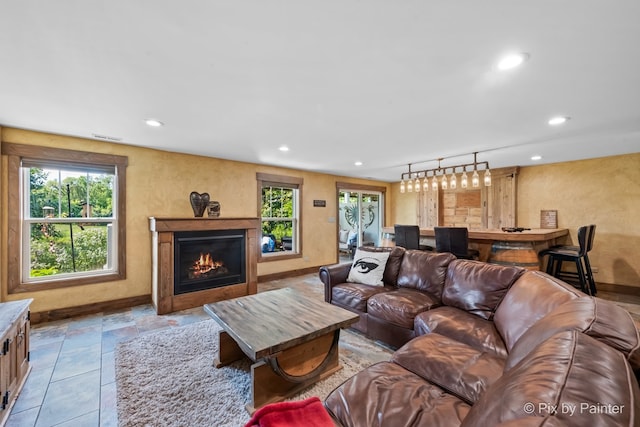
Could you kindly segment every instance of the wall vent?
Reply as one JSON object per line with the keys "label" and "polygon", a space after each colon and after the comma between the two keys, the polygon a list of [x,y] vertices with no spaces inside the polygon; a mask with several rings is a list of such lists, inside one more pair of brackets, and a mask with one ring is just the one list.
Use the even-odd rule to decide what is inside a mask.
{"label": "wall vent", "polygon": [[92,133],[93,138],[109,141],[119,142],[123,140],[122,139],[121,137],[116,137],[105,135],[100,134]]}

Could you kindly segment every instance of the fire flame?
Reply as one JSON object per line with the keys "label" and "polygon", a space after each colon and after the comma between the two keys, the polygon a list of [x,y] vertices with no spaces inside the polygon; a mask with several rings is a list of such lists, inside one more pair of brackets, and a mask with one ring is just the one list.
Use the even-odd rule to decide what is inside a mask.
{"label": "fire flame", "polygon": [[219,261],[214,261],[210,253],[205,254],[201,253],[199,258],[194,263],[191,269],[192,273],[196,276],[206,274],[223,266],[223,263]]}

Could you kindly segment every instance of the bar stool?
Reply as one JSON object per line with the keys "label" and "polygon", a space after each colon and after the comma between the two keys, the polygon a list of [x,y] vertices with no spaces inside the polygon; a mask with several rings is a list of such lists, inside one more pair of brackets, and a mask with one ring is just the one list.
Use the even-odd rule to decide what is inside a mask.
{"label": "bar stool", "polygon": [[468,229],[465,227],[434,227],[434,231],[436,244],[436,252],[450,252],[458,258],[465,259],[479,259],[479,251],[468,247],[469,240],[468,235]]}
{"label": "bar stool", "polygon": [[419,226],[415,225],[406,225],[394,224],[395,244],[397,246],[403,247],[406,249],[414,249],[426,251],[431,251],[434,249],[429,246],[420,244],[420,233]]}
{"label": "bar stool", "polygon": [[[577,281],[582,291],[591,295],[596,295],[596,286],[588,255],[593,246],[596,225],[581,226],[578,230],[578,242],[579,246],[556,246],[540,251],[539,255],[543,257],[549,255],[546,272],[551,275],[562,280],[571,281]],[[566,261],[573,262],[576,268],[576,272],[563,270],[561,264]]]}

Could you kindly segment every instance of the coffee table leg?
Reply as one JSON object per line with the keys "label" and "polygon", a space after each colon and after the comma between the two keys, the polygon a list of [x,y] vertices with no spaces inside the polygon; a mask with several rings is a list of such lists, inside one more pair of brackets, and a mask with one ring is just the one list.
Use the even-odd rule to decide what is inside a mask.
{"label": "coffee table leg", "polygon": [[225,331],[221,330],[219,333],[219,344],[218,357],[214,359],[214,367],[219,368],[229,364],[244,357],[244,353],[232,337]]}
{"label": "coffee table leg", "polygon": [[[251,368],[252,392],[252,401],[246,408],[249,413],[253,413],[257,409],[269,403],[281,401],[305,388],[311,384],[326,378],[342,368],[339,364],[338,349],[339,330],[291,348],[272,356],[271,360],[261,360],[253,364]],[[274,359],[278,360],[274,364]],[[275,364],[278,368],[274,369]]]}

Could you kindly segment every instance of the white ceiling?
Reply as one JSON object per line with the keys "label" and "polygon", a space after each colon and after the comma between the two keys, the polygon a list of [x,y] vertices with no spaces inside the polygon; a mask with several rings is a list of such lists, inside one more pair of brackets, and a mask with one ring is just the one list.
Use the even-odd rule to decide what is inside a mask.
{"label": "white ceiling", "polygon": [[[443,166],[473,161],[472,151],[495,167],[533,164],[529,157],[537,153],[545,163],[640,152],[640,1],[636,0],[401,0],[227,0],[114,0],[0,1],[0,121],[1,125],[92,138],[96,134],[119,139],[124,144],[396,182],[411,162],[413,170],[433,168],[441,157]],[[494,68],[499,56],[509,52],[528,52],[531,58],[520,69],[500,73]],[[558,114],[572,117],[563,127],[549,127],[546,120]],[[145,118],[155,118],[165,123],[160,129],[145,126]],[[286,154],[277,149],[283,144],[291,148]]]}

